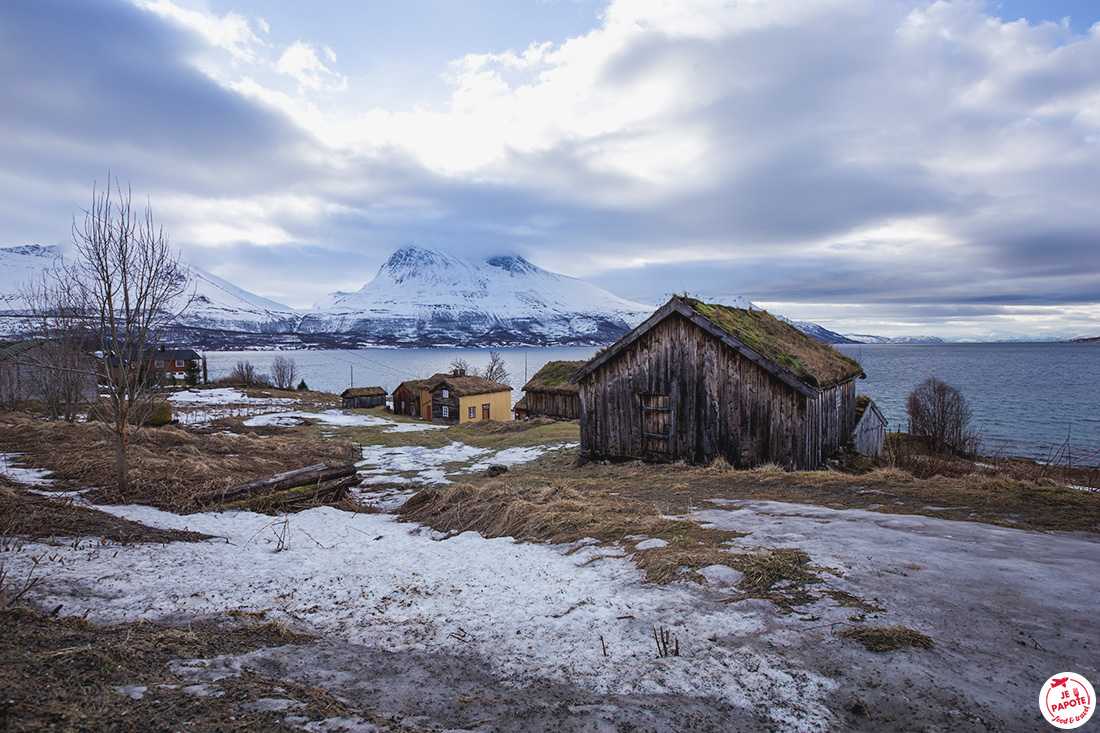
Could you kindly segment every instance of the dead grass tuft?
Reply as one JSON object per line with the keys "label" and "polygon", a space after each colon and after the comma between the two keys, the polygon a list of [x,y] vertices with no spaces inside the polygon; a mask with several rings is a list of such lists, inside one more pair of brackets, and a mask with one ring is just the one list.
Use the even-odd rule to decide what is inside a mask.
{"label": "dead grass tuft", "polygon": [[820,578],[808,569],[810,560],[808,553],[796,548],[771,548],[754,553],[738,555],[735,567],[744,573],[744,579],[740,587],[751,593],[765,593],[771,590],[778,584],[784,581],[802,584],[809,582],[818,582]]}
{"label": "dead grass tuft", "polygon": [[92,424],[48,422],[17,413],[0,417],[0,443],[6,450],[23,452],[26,463],[52,471],[57,489],[100,487],[87,498],[100,503],[140,503],[183,512],[199,509],[193,500],[199,495],[257,478],[321,462],[343,463],[358,460],[360,449],[350,441],[318,435],[315,431],[272,428],[261,431],[247,428],[237,419],[232,436],[212,429],[194,430],[172,425],[144,429],[131,436],[128,457],[130,489],[123,495],[117,488],[114,443]]}
{"label": "dead grass tuft", "polygon": [[925,648],[929,649],[934,647],[932,638],[921,632],[904,626],[890,626],[888,627],[873,627],[853,628],[840,632],[839,636],[852,639],[864,645],[869,651],[878,652],[885,652],[907,647]]}

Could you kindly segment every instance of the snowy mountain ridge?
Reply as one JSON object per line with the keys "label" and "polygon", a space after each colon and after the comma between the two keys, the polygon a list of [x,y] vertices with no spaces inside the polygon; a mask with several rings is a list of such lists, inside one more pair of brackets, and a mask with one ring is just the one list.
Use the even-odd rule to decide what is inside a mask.
{"label": "snowy mountain ridge", "polygon": [[653,308],[625,300],[583,281],[543,270],[518,256],[501,256],[475,261],[438,250],[410,246],[397,250],[380,268],[375,277],[356,293],[335,292],[317,302],[301,319],[299,332],[353,334],[366,343],[385,345],[594,345],[611,342],[651,314]]}

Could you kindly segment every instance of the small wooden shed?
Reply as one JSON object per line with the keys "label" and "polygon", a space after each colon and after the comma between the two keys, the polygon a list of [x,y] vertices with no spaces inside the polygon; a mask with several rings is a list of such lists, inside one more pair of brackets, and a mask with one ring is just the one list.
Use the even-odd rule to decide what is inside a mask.
{"label": "small wooden shed", "polygon": [[876,457],[881,455],[883,451],[885,429],[887,421],[870,397],[863,395],[858,395],[856,403],[856,412],[857,422],[852,439],[855,450],[867,456]]}
{"label": "small wooden shed", "polygon": [[419,416],[421,411],[419,387],[424,380],[417,379],[402,382],[394,392],[392,396],[393,410],[395,414],[414,416]]}
{"label": "small wooden shed", "polygon": [[571,420],[580,418],[580,406],[579,387],[569,382],[569,377],[587,363],[583,361],[551,361],[541,368],[524,387],[525,397],[520,401],[524,403],[525,417],[547,417],[557,419]]}
{"label": "small wooden shed", "polygon": [[350,388],[346,390],[341,394],[343,408],[369,408],[381,406],[385,406],[388,393],[382,386],[375,386],[374,387],[356,388]]}
{"label": "small wooden shed", "polygon": [[864,375],[860,364],[763,311],[740,309],[677,296],[613,345],[597,355],[569,379],[580,388],[581,454],[585,456],[624,457],[706,464],[720,457],[740,468],[771,462],[797,469],[817,468],[836,450],[846,444],[855,426],[855,379]]}

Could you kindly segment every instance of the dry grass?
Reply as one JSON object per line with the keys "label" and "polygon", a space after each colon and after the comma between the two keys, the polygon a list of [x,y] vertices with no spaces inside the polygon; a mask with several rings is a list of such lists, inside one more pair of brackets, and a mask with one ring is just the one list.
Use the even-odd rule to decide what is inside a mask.
{"label": "dry grass", "polygon": [[903,626],[891,626],[889,627],[865,627],[848,629],[839,633],[841,637],[853,639],[864,645],[869,651],[878,652],[885,652],[907,647],[925,648],[929,649],[934,647],[933,640],[922,632]]}
{"label": "dry grass", "polygon": [[[140,622],[111,627],[96,627],[76,617],[54,619],[24,608],[0,609],[0,689],[6,690],[0,706],[0,728],[11,731],[64,730],[159,731],[163,730],[264,732],[299,730],[284,723],[285,712],[248,711],[240,706],[265,698],[291,699],[303,705],[294,714],[316,721],[336,717],[373,719],[368,714],[353,710],[324,691],[245,672],[209,685],[220,696],[197,696],[182,689],[193,683],[173,675],[168,667],[169,660],[209,658],[222,654],[239,654],[264,647],[309,643],[313,638],[295,633],[277,622],[257,623],[195,621],[184,629]],[[120,686],[146,686],[144,698],[136,700],[115,691]]]}
{"label": "dry grass", "polygon": [[172,425],[143,429],[132,436],[128,456],[130,489],[124,494],[117,487],[114,444],[95,425],[49,422],[18,414],[0,415],[0,450],[24,452],[23,460],[31,465],[52,471],[56,489],[100,488],[86,496],[99,503],[141,503],[178,511],[197,510],[194,496],[272,474],[321,462],[352,462],[359,457],[359,449],[350,441],[323,437],[312,431],[281,428],[248,429],[236,420],[234,436],[213,430],[191,430]]}

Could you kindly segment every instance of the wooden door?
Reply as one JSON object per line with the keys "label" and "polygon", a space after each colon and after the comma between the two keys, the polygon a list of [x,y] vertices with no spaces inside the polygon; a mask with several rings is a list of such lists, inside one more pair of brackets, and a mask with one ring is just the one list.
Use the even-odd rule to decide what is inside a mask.
{"label": "wooden door", "polygon": [[660,460],[671,460],[671,433],[672,419],[670,399],[669,395],[643,394],[641,398],[643,449],[644,457]]}
{"label": "wooden door", "polygon": [[490,420],[490,404],[482,404],[482,420]]}

